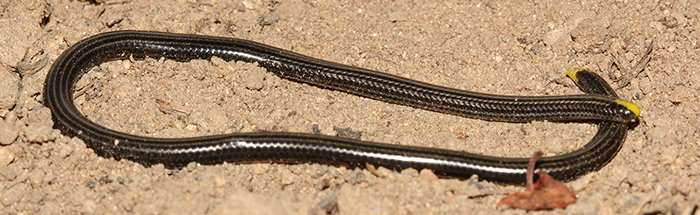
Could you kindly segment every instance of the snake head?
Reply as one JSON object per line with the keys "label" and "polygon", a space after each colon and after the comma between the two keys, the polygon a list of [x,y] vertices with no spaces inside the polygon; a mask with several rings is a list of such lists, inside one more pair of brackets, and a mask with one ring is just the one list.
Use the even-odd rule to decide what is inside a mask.
{"label": "snake head", "polygon": [[624,121],[628,124],[630,128],[634,128],[635,127],[640,123],[640,119],[641,109],[635,104],[629,101],[622,99],[616,99],[615,102],[618,105],[622,107],[619,110],[620,112],[623,116]]}
{"label": "snake head", "polygon": [[565,75],[569,77],[581,90],[587,94],[607,96],[615,99],[614,102],[618,107],[616,108],[622,116],[622,121],[632,128],[636,127],[640,122],[641,109],[635,104],[627,100],[621,99],[619,97],[611,86],[601,77],[597,74],[585,68],[573,68],[565,71]]}

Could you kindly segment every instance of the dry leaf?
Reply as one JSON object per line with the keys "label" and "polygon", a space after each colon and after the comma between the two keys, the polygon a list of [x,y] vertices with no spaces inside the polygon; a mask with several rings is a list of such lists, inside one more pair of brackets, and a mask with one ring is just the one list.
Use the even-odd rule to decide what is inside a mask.
{"label": "dry leaf", "polygon": [[576,202],[576,195],[562,183],[553,178],[545,172],[540,172],[538,181],[534,185],[534,190],[529,190],[522,192],[513,193],[502,199],[498,203],[498,205],[506,205],[515,208],[530,210],[538,210],[560,208],[566,208],[567,206]]}
{"label": "dry leaf", "polygon": [[538,152],[531,158],[528,166],[527,179],[527,191],[513,193],[505,197],[498,202],[497,205],[506,205],[514,208],[530,210],[543,210],[559,208],[565,209],[567,206],[576,202],[576,197],[574,192],[572,191],[562,183],[553,178],[545,172],[541,171],[538,173],[539,177],[537,181],[533,183],[534,170],[535,162],[542,156],[541,152]]}

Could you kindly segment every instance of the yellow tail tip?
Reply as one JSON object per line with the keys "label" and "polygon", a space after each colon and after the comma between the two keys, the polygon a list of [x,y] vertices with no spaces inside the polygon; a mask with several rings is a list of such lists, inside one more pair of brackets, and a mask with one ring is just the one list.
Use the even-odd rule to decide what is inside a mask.
{"label": "yellow tail tip", "polygon": [[622,99],[616,99],[615,102],[620,105],[624,106],[626,108],[631,112],[635,114],[636,117],[640,117],[641,111],[641,109],[635,104],[629,101]]}
{"label": "yellow tail tip", "polygon": [[565,75],[570,78],[573,82],[578,83],[577,73],[584,71],[588,71],[588,69],[584,68],[570,68],[565,71]]}

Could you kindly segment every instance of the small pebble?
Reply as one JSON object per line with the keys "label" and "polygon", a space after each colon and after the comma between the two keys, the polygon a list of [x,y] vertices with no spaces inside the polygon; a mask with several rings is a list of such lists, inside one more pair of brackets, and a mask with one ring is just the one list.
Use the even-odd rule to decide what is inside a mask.
{"label": "small pebble", "polygon": [[59,143],[61,144],[57,144],[58,150],[57,148],[54,152],[57,158],[62,159],[68,157],[72,154],[74,150],[74,146],[72,146],[67,143]]}
{"label": "small pebble", "polygon": [[49,109],[45,107],[42,107],[37,109],[33,109],[28,115],[28,117],[27,124],[31,125],[32,124],[43,124],[49,126],[47,127],[52,127],[53,125],[52,115],[50,109]]}
{"label": "small pebble", "polygon": [[438,179],[438,178],[431,170],[427,169],[422,169],[419,176],[420,178],[426,181],[437,181]]}
{"label": "small pebble", "polygon": [[569,32],[568,32],[563,29],[555,29],[548,32],[544,35],[543,42],[549,46],[554,46],[560,43],[560,41],[563,41],[566,36],[567,36]]}
{"label": "small pebble", "polygon": [[401,172],[401,174],[406,175],[413,177],[415,177],[419,175],[418,171],[416,169],[410,168],[406,168],[408,169],[403,169]]}
{"label": "small pebble", "polygon": [[535,37],[529,34],[527,34],[517,38],[515,39],[520,43],[525,45],[529,45],[534,43],[538,41],[539,40]]}
{"label": "small pebble", "polygon": [[311,132],[314,134],[321,134],[321,130],[319,125],[315,123],[314,122],[311,126]]}
{"label": "small pebble", "polygon": [[269,26],[274,24],[278,22],[280,19],[279,15],[278,15],[275,13],[270,13],[272,14],[267,14],[259,17],[257,21],[258,21],[258,25],[263,26]]}
{"label": "small pebble", "polygon": [[679,26],[679,21],[675,17],[668,15],[670,16],[666,16],[660,19],[659,22],[668,28],[674,28]]}
{"label": "small pebble", "polygon": [[260,1],[258,0],[242,0],[241,3],[243,6],[244,7],[240,9],[246,10],[245,9],[249,10],[256,9],[260,3]]}
{"label": "small pebble", "polygon": [[33,124],[35,125],[30,125],[26,127],[25,126],[24,133],[27,141],[37,143],[41,143],[54,140],[57,136],[52,127],[48,125],[44,124]]}
{"label": "small pebble", "polygon": [[13,143],[17,138],[19,134],[19,129],[16,128],[12,123],[8,123],[4,121],[0,120],[0,145],[8,145]]}
{"label": "small pebble", "polygon": [[[338,207],[337,197],[337,193],[334,192],[322,198],[317,205],[317,209],[320,210],[321,214],[332,214],[337,213]],[[318,214],[320,213],[315,213]]]}
{"label": "small pebble", "polygon": [[8,165],[14,161],[15,159],[15,155],[6,147],[0,147],[0,167],[4,167]]}

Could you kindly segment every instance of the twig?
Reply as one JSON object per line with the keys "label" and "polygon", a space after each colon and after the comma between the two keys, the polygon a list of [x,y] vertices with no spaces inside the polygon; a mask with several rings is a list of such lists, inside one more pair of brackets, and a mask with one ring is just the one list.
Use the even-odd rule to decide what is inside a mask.
{"label": "twig", "polygon": [[653,39],[648,46],[645,52],[642,56],[641,59],[636,62],[634,66],[630,68],[625,66],[620,59],[618,55],[612,54],[613,62],[608,69],[612,70],[613,65],[615,65],[621,73],[621,76],[613,82],[619,82],[617,89],[621,89],[628,86],[631,82],[631,80],[637,78],[644,71],[651,59],[651,54],[653,50],[654,42]]}
{"label": "twig", "polygon": [[526,181],[527,189],[530,191],[534,191],[534,171],[536,166],[536,162],[544,155],[541,151],[536,151],[533,155],[529,160],[526,175]]}

